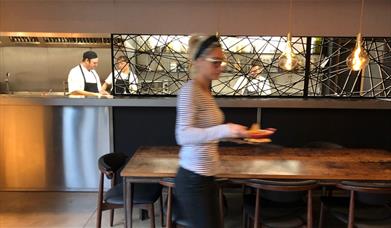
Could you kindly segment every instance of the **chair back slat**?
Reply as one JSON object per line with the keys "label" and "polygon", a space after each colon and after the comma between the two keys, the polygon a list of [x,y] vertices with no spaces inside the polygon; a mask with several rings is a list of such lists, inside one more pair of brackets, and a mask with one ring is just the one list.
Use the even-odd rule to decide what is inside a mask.
{"label": "chair back slat", "polygon": [[99,158],[98,162],[98,166],[101,172],[103,172],[109,179],[113,178],[113,177],[118,170],[119,170],[126,164],[129,157],[127,155],[120,153],[110,153],[104,155]]}
{"label": "chair back slat", "polygon": [[[313,224],[312,207],[312,189],[319,187],[318,182],[314,180],[277,180],[251,179],[253,180],[243,181],[245,185],[256,189],[256,195],[254,216],[254,227],[258,227],[261,223],[266,226],[274,226],[276,222],[288,223],[292,224],[292,216],[297,219],[296,215],[300,208],[307,207],[307,218],[305,222],[300,218],[298,223],[294,226],[301,227],[306,223],[311,228]],[[273,205],[274,208],[277,204],[279,208],[288,208],[289,214],[279,214],[281,217],[281,221],[277,221],[269,216],[269,219],[263,212],[262,205],[269,205]],[[290,219],[284,221],[282,217],[288,218]],[[305,201],[306,197],[307,195],[307,204]],[[242,224],[246,225],[246,221]]]}

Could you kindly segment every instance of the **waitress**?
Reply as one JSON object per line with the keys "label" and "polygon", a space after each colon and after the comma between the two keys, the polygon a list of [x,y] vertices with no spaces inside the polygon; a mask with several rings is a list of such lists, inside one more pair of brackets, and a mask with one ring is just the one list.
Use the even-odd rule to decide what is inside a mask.
{"label": "waitress", "polygon": [[183,85],[178,95],[177,101],[176,134],[177,143],[181,146],[179,157],[179,168],[175,177],[176,195],[181,210],[189,223],[189,228],[222,228],[219,218],[219,209],[217,185],[215,177],[219,170],[220,162],[219,156],[218,141],[224,138],[235,138],[247,137],[248,133],[245,126],[230,123],[223,125],[224,117],[223,113],[218,106],[211,92],[211,85],[213,80],[218,80],[223,69],[224,63],[224,55],[218,36],[207,36],[193,35],[189,41],[189,53],[191,64],[190,70],[192,79]]}
{"label": "waitress", "polygon": [[70,70],[68,77],[68,90],[71,95],[76,95],[95,96],[99,97],[103,95],[110,95],[106,91],[102,90],[100,80],[98,75],[95,69],[98,64],[98,57],[96,53],[92,51],[88,51],[83,54],[83,58],[81,63]]}
{"label": "waitress", "polygon": [[[114,74],[115,76],[115,84],[114,86],[115,94],[135,94],[137,91],[137,86],[138,80],[135,74],[132,73],[129,64],[129,60],[127,56],[121,56],[117,58],[116,65],[116,69]],[[112,73],[110,73],[105,81],[101,89],[106,91],[112,87],[113,82],[113,78]]]}

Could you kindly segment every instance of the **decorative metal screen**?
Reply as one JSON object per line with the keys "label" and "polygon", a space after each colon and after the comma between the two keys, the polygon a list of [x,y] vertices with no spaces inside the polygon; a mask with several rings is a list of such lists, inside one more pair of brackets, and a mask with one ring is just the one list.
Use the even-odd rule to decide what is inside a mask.
{"label": "decorative metal screen", "polygon": [[365,38],[363,46],[367,52],[369,57],[369,63],[364,71],[351,71],[346,64],[346,59],[351,52],[355,45],[356,38],[324,38],[319,40],[318,44],[314,45],[311,51],[311,63],[310,67],[311,71],[310,75],[309,92],[309,96],[325,96],[348,97],[391,97],[391,38]]}
{"label": "decorative metal screen", "polygon": [[[214,95],[232,97],[241,96],[295,97],[391,97],[391,83],[391,38],[364,38],[364,47],[368,52],[370,59],[369,64],[364,71],[357,72],[349,70],[345,62],[355,45],[355,38],[348,38],[292,37],[294,51],[299,61],[298,67],[293,71],[285,71],[278,67],[278,60],[286,45],[286,37],[246,36],[222,36],[221,41],[228,63],[219,79],[212,82],[211,90]],[[131,70],[137,77],[137,89],[129,92],[123,89],[124,84],[118,85],[114,84],[114,94],[140,95],[145,96],[152,95],[169,96],[176,95],[181,86],[190,79],[189,70],[189,60],[187,54],[189,36],[177,35],[144,35],[112,34],[112,54],[114,75],[119,75],[115,63],[119,56],[126,56],[129,60]],[[260,66],[261,73],[254,77],[250,72],[255,64]]]}

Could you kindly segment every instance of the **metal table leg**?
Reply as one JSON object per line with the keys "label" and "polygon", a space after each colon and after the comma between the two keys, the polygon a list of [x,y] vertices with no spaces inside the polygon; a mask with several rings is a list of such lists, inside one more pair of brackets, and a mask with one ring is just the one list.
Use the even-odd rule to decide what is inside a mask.
{"label": "metal table leg", "polygon": [[123,190],[124,194],[124,198],[125,206],[124,204],[125,218],[125,227],[128,228],[132,228],[132,223],[133,205],[133,201],[134,185],[132,182],[125,177],[124,178],[124,188]]}

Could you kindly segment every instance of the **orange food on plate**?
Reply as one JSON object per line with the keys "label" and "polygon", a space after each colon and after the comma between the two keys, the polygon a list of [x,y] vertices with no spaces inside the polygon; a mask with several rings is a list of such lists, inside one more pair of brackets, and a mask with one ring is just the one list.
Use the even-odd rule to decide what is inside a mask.
{"label": "orange food on plate", "polygon": [[245,139],[244,140],[251,143],[268,143],[272,141],[271,139],[267,138],[247,138]]}
{"label": "orange food on plate", "polygon": [[252,125],[248,131],[249,137],[249,138],[256,139],[261,138],[265,138],[271,135],[275,132],[275,129],[261,129],[259,124],[257,123],[252,124]]}
{"label": "orange food on plate", "polygon": [[273,134],[274,132],[270,130],[264,130],[258,129],[260,130],[250,130],[248,131],[249,135],[249,138],[257,139],[258,138],[264,138],[269,136]]}

